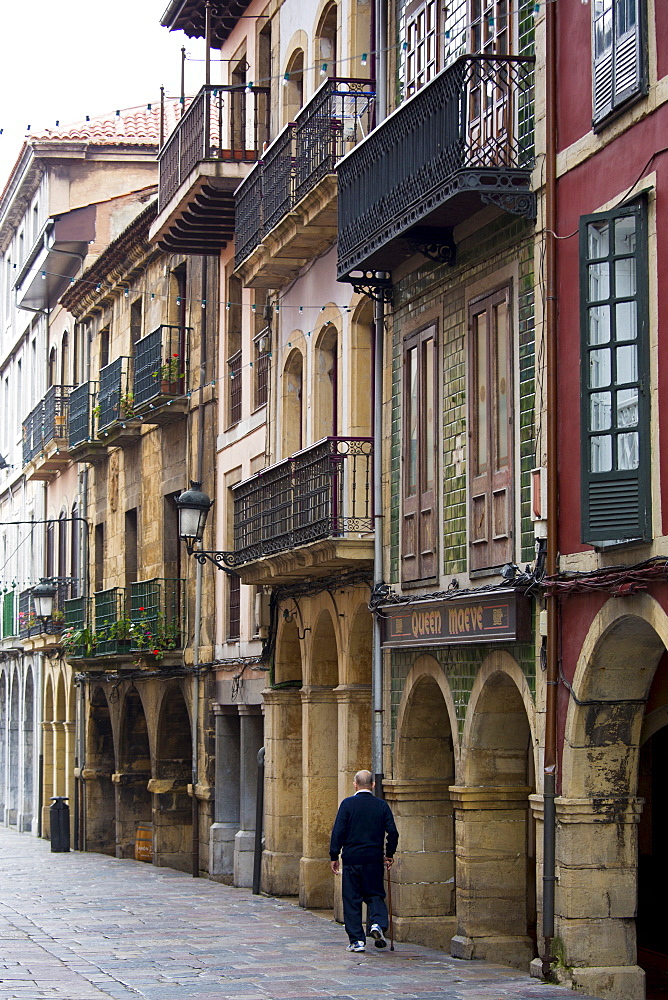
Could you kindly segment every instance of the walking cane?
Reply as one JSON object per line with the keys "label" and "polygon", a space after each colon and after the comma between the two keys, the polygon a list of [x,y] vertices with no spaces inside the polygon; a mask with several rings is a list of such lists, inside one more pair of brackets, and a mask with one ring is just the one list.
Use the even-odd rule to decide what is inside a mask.
{"label": "walking cane", "polygon": [[387,869],[388,885],[388,900],[389,916],[390,946],[390,950],[394,952],[393,929],[392,897],[390,869]]}

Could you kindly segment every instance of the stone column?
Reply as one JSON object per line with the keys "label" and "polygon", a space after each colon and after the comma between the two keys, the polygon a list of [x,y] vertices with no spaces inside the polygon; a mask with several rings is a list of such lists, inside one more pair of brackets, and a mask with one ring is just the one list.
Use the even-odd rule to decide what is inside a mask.
{"label": "stone column", "polygon": [[534,942],[527,932],[527,894],[526,841],[530,787],[514,786],[466,787],[451,786],[450,793],[455,810],[456,830],[457,933],[451,940],[451,951],[454,957],[467,959],[480,958],[528,970],[534,954]]}
{"label": "stone column", "polygon": [[63,722],[64,736],[65,785],[63,794],[68,798],[70,807],[71,819],[73,822],[74,808],[74,783],[73,779],[75,752],[75,723],[72,721]]}
{"label": "stone column", "polygon": [[[369,685],[342,685],[335,689],[338,705],[338,802],[354,793],[353,780],[356,771],[365,768],[371,768],[371,689]],[[337,877],[334,881],[334,915],[336,920],[343,922],[343,911],[341,895],[341,879]]]}
{"label": "stone column", "polygon": [[395,935],[398,939],[446,950],[457,929],[455,900],[454,817],[448,782],[440,779],[396,779],[384,781],[385,797],[393,811],[399,834],[399,844],[396,863],[391,870]]}
{"label": "stone column", "polygon": [[50,720],[42,722],[43,744],[43,793],[42,816],[42,831],[44,839],[50,839],[50,815],[51,797],[54,793],[54,782],[55,778],[54,771],[53,738],[53,724]]}
{"label": "stone column", "polygon": [[265,712],[265,848],[263,854],[262,886],[266,892],[276,895],[296,895],[299,890],[299,869],[302,852],[302,709],[300,692],[296,689],[267,689],[262,693]]}
{"label": "stone column", "polygon": [[263,721],[260,705],[239,705],[238,709],[240,718],[241,739],[240,744],[240,828],[235,837],[234,848],[234,885],[251,888],[253,880],[253,862],[254,858],[257,792],[257,755],[263,744]]}
{"label": "stone column", "polygon": [[65,741],[65,722],[61,721],[54,721],[52,724],[53,740],[54,778],[54,795],[59,796],[65,795],[65,756],[66,752]]}
{"label": "stone column", "polygon": [[329,864],[329,844],[332,826],[338,806],[338,736],[337,731],[338,711],[336,690],[329,687],[310,686],[302,689],[303,775],[303,803],[304,831],[303,854],[300,863],[299,901],[302,906],[309,908],[331,908],[333,904],[333,878]]}
{"label": "stone column", "polygon": [[555,907],[556,935],[560,947],[558,975],[578,991],[621,1000],[642,1000],[645,995],[644,971],[637,965],[635,920],[637,901],[637,852],[638,826],[644,800],[633,797],[601,797],[597,798],[557,798],[557,880]]}
{"label": "stone column", "polygon": [[234,870],[234,839],[239,828],[240,735],[239,716],[236,706],[215,705],[214,709],[215,719],[215,792],[214,823],[210,826],[209,843],[210,875],[232,875]]}

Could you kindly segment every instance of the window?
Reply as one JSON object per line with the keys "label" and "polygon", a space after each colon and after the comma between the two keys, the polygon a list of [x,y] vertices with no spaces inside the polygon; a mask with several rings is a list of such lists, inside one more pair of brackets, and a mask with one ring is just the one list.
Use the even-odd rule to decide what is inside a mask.
{"label": "window", "polygon": [[230,640],[239,639],[240,635],[240,578],[235,576],[228,576],[228,619],[227,638]]}
{"label": "window", "polygon": [[648,356],[647,223],[645,200],[639,203],[602,214],[583,217],[580,224],[581,297],[582,500],[582,540],[591,544],[649,537],[650,475]]}
{"label": "window", "polygon": [[403,371],[404,375],[404,410],[403,419],[404,441],[402,548],[402,578],[405,583],[433,577],[437,574],[435,489],[436,479],[436,355],[436,327],[432,325],[410,336],[404,343]]}
{"label": "window", "polygon": [[254,339],[254,410],[266,405],[268,399],[268,389],[271,352],[271,328],[266,326]]}
{"label": "window", "polygon": [[593,26],[593,121],[595,125],[633,96],[641,94],[645,88],[640,0],[595,0],[592,6]]}
{"label": "window", "polygon": [[513,560],[513,440],[512,349],[510,299],[510,288],[506,287],[469,305],[469,399],[468,404],[470,455],[469,467],[470,513],[469,539],[470,553],[469,567],[471,571],[498,567]]}
{"label": "window", "polygon": [[427,0],[418,4],[409,4],[405,13],[404,30],[405,40],[404,59],[404,96],[409,97],[433,78],[440,67],[438,57],[438,6],[435,0]]}

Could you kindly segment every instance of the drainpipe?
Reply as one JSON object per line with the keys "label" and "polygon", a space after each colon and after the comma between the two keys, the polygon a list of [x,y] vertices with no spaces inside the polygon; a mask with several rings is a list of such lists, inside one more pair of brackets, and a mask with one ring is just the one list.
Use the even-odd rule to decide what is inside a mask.
{"label": "drainpipe", "polygon": [[[384,302],[378,299],[375,303],[374,319],[373,388],[373,502],[374,524],[374,589],[383,582],[383,526],[382,467],[383,459],[382,444],[383,438],[382,415],[383,391]],[[372,630],[372,771],[374,775],[376,796],[383,797],[383,658],[381,640],[381,621],[379,615],[374,612]],[[387,115],[387,4],[381,0],[375,0],[374,9],[375,39],[372,39],[372,47],[376,52],[375,64],[376,78],[376,102],[377,126]]]}
{"label": "drainpipe", "polygon": [[[557,572],[558,534],[557,398],[557,337],[556,228],[556,151],[557,147],[556,96],[556,4],[547,3],[545,7],[546,29],[546,153],[545,220],[546,301],[545,308],[546,366],[547,446],[548,503],[546,571],[549,577]],[[558,680],[558,611],[556,594],[551,594],[547,599],[547,632],[546,711],[544,765],[543,921],[544,953],[542,959],[542,974],[545,979],[550,975],[552,941],[554,937],[555,900],[556,814],[555,806],[557,762]]]}

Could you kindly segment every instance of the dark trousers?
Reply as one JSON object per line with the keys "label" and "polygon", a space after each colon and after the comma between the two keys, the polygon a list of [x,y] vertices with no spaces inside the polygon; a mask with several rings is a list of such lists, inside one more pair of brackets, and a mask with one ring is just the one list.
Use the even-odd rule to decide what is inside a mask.
{"label": "dark trousers", "polygon": [[345,929],[351,942],[366,940],[366,935],[362,925],[362,902],[367,904],[367,927],[377,923],[385,932],[388,925],[388,914],[385,902],[384,879],[385,867],[383,861],[352,865],[344,862],[342,876],[342,897]]}

